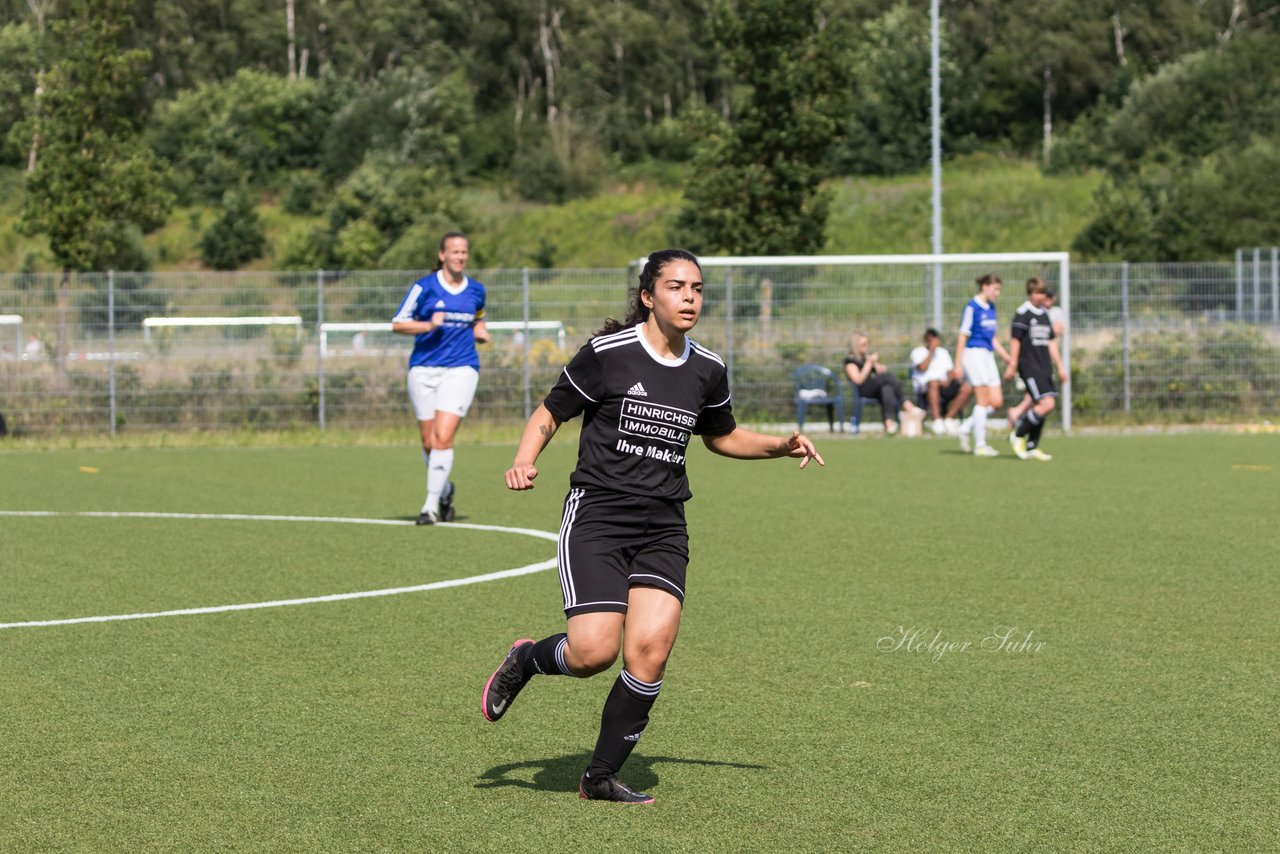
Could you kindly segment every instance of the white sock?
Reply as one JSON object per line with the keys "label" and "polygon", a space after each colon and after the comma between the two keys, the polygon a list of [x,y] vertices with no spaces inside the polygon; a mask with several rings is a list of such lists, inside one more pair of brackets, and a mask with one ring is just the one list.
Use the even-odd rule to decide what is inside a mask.
{"label": "white sock", "polygon": [[454,453],[453,449],[434,449],[431,454],[427,480],[428,486],[427,500],[424,509],[434,514],[438,513],[440,497],[447,482],[452,468]]}
{"label": "white sock", "polygon": [[980,448],[987,444],[986,437],[988,413],[992,411],[991,407],[980,406],[976,406],[973,413],[973,429],[975,442],[975,446]]}
{"label": "white sock", "polygon": [[[423,449],[422,454],[426,471],[427,479],[426,487],[429,492],[431,453],[428,449]],[[425,501],[421,512],[426,512],[428,508]]]}

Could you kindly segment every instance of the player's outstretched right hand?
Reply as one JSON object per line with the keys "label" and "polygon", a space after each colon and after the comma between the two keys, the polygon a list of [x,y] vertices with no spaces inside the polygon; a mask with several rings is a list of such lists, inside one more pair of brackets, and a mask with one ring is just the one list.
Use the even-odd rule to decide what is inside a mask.
{"label": "player's outstretched right hand", "polygon": [[512,490],[526,490],[534,488],[534,480],[538,474],[536,466],[529,464],[516,464],[506,472],[505,479],[507,487]]}

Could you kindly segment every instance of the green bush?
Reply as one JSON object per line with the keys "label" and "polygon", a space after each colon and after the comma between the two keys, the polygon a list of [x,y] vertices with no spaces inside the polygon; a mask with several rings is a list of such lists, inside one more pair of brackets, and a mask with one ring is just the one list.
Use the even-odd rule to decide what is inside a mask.
{"label": "green bush", "polygon": [[[1250,326],[1232,325],[1199,330],[1171,330],[1138,334],[1130,340],[1130,376],[1131,420],[1161,422],[1177,420],[1194,422],[1218,418],[1244,418],[1275,413],[1280,405],[1280,347],[1268,342],[1261,330]],[[1073,352],[1073,409],[1083,422],[1102,422],[1124,418],[1122,342],[1117,339],[1094,351]]]}
{"label": "green bush", "polygon": [[255,259],[262,257],[266,250],[266,237],[254,204],[248,193],[242,190],[229,190],[223,195],[221,212],[201,238],[201,261],[208,267],[218,270],[234,270]]}
{"label": "green bush", "polygon": [[204,84],[159,104],[148,136],[153,149],[173,165],[175,186],[183,202],[213,201],[242,183],[259,187],[279,170],[317,167],[320,160],[320,149],[340,90],[312,79],[294,80],[260,71],[242,68],[232,79]]}
{"label": "green bush", "polygon": [[551,130],[542,129],[528,140],[515,154],[511,166],[517,192],[526,200],[548,203],[562,203],[568,200],[592,195],[598,190],[607,169],[604,156],[595,143],[566,123]]}
{"label": "green bush", "polygon": [[307,171],[300,171],[293,174],[289,177],[281,204],[285,212],[297,216],[303,216],[315,213],[319,208],[323,190],[323,186],[320,180],[314,173]]}

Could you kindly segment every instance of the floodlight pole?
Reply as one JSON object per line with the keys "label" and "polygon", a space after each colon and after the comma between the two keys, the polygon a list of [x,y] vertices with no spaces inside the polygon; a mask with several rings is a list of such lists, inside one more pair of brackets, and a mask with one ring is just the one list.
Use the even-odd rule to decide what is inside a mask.
{"label": "floodlight pole", "polygon": [[113,270],[108,270],[108,323],[109,395],[109,434],[113,439],[116,435],[117,425],[116,370],[115,335],[115,279]]}
{"label": "floodlight pole", "polygon": [[317,406],[318,428],[323,432],[326,428],[326,403],[325,370],[324,362],[326,339],[324,328],[325,319],[324,302],[324,269],[318,269],[316,274],[317,352]]}
{"label": "floodlight pole", "polygon": [[[939,0],[931,0],[930,7],[931,69],[931,155],[932,177],[932,254],[943,255],[942,221],[941,148],[940,65],[939,28]],[[933,326],[941,330],[943,322],[942,264],[934,262],[933,271]]]}

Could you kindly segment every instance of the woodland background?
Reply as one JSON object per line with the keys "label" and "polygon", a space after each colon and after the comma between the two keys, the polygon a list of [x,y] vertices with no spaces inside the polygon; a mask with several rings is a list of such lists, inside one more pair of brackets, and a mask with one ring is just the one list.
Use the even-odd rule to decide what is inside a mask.
{"label": "woodland background", "polygon": [[[0,0],[0,272],[178,269],[419,269],[431,262],[441,231],[457,227],[472,233],[476,266],[617,266],[668,242],[705,252],[776,254],[928,251],[929,23],[926,0],[410,0]],[[1229,0],[944,0],[941,5],[947,251],[1072,250],[1081,260],[1205,260],[1225,258],[1237,247],[1280,244],[1280,2]]]}

